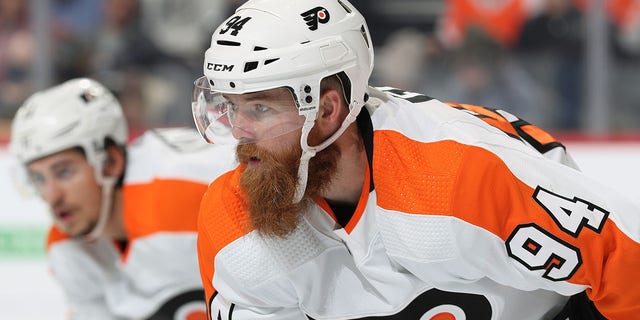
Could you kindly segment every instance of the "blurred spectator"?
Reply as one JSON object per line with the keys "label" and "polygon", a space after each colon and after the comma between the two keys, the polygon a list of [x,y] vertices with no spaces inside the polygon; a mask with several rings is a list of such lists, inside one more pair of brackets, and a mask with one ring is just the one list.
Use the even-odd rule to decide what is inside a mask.
{"label": "blurred spectator", "polygon": [[227,14],[228,8],[227,0],[193,0],[187,1],[165,0],[141,0],[141,21],[145,32],[159,49],[170,56],[180,57],[187,62],[198,61],[203,51],[208,48],[211,34]]}
{"label": "blurred spectator", "polygon": [[193,80],[201,73],[202,63],[194,64],[194,57],[200,55],[209,44],[209,35],[221,21],[221,11],[226,9],[224,0],[196,0],[187,2],[171,0],[104,0],[104,23],[95,40],[90,69],[93,76],[107,84],[115,93],[133,98],[129,108],[126,98],[122,107],[130,118],[130,126],[166,126],[191,124],[192,118],[189,103]]}
{"label": "blurred spectator", "polygon": [[52,13],[59,28],[62,28],[73,34],[74,37],[85,39],[89,39],[93,37],[102,23],[102,4],[103,0],[54,0],[51,7]]}
{"label": "blurred spectator", "polygon": [[440,22],[439,35],[444,44],[448,47],[457,47],[461,46],[469,29],[478,29],[485,33],[499,44],[505,47],[509,47],[515,44],[518,38],[521,28],[525,21],[528,14],[531,10],[536,1],[530,0],[445,0],[445,8]]}
{"label": "blurred spectator", "polygon": [[[607,0],[605,4],[610,22],[614,31],[612,39],[618,50],[618,57],[627,58],[640,58],[640,1],[636,0]],[[574,0],[581,11],[586,12],[589,8],[589,2],[585,0]]]}
{"label": "blurred spectator", "polygon": [[[172,109],[180,108],[185,115],[189,113],[188,104],[178,105],[179,91],[175,90],[177,84],[191,81],[191,77],[187,67],[181,64],[180,59],[168,55],[158,48],[144,28],[142,22],[142,2],[138,0],[104,0],[104,22],[94,41],[90,64],[90,74],[104,83],[118,95],[131,98],[123,100],[123,109],[133,130],[139,129],[143,127],[169,125],[166,115]],[[159,90],[148,91],[148,83],[167,83]]]}
{"label": "blurred spectator", "polygon": [[421,86],[417,85],[424,80],[423,75],[423,71],[425,67],[426,58],[427,35],[414,29],[402,29],[390,35],[385,43],[376,53],[376,66],[373,73],[373,83],[383,83],[386,85],[406,90],[415,91]]}
{"label": "blurred spectator", "polygon": [[103,0],[55,0],[50,2],[51,18],[49,32],[52,39],[52,57],[54,76],[53,82],[59,82],[73,78],[86,76],[90,71],[89,60],[92,53],[91,48],[98,31],[103,22],[102,15],[102,4]]}
{"label": "blurred spectator", "polygon": [[550,85],[550,88],[558,97],[557,112],[553,118],[558,119],[554,126],[563,129],[579,129],[583,91],[585,24],[584,15],[579,11],[571,0],[543,0],[541,11],[526,22],[521,33],[518,44],[521,54],[521,62],[527,64],[529,68],[542,82]]}
{"label": "blurred spectator", "polygon": [[156,48],[164,54],[163,60],[155,64],[149,77],[144,81],[143,90],[147,91],[147,101],[155,107],[147,114],[149,122],[153,125],[190,125],[192,121],[189,102],[191,98],[192,83],[202,72],[201,54],[209,47],[211,34],[231,9],[229,5],[230,0],[193,0],[187,1],[165,0],[142,0],[140,21],[142,29]]}
{"label": "blurred spectator", "polygon": [[425,34],[429,34],[433,32],[438,19],[443,9],[443,0],[351,0],[350,2],[366,17],[368,21],[376,21],[368,25],[371,34],[373,45],[377,47],[381,47],[386,45],[387,41],[398,40],[393,38],[397,31],[410,29]]}
{"label": "blurred spectator", "polygon": [[[351,0],[368,19],[378,21],[371,28],[374,46],[379,47],[372,83],[391,84],[404,89],[436,94],[439,100],[461,100],[523,110],[509,110],[543,126],[570,129],[580,128],[579,112],[583,94],[584,16],[589,0]],[[51,56],[54,83],[81,76],[90,76],[102,81],[128,102],[123,103],[132,126],[166,126],[190,124],[192,120],[188,103],[193,79],[201,73],[201,60],[197,58],[208,45],[210,34],[230,11],[245,0],[50,0],[52,49]],[[0,0],[0,119],[9,118],[31,90],[32,53],[41,49],[34,46],[29,24],[29,1]],[[611,87],[613,115],[640,113],[637,107],[640,93],[634,86],[640,67],[640,0],[606,0],[612,44],[618,58],[612,66],[612,81],[623,84]],[[633,117],[620,116],[619,126],[638,127]],[[0,138],[7,125],[0,120]]]}
{"label": "blurred spectator", "polygon": [[[611,40],[615,49],[610,73],[613,79],[610,87],[612,107],[612,121],[614,126],[618,127],[637,128],[640,121],[640,109],[637,104],[640,99],[640,90],[638,90],[638,76],[640,72],[640,0],[608,0],[606,3],[612,30]],[[584,10],[589,8],[585,6]]]}
{"label": "blurred spectator", "polygon": [[435,78],[438,83],[426,78],[424,92],[432,92],[429,87],[440,86],[435,89],[445,95],[436,98],[449,101],[478,104],[501,109],[520,115],[524,119],[544,127],[551,123],[545,116],[551,98],[526,70],[521,67],[512,55],[512,48],[517,45],[521,30],[531,12],[536,8],[537,0],[445,0],[444,11],[439,20],[435,33],[443,50],[438,60],[446,64],[446,69],[438,69],[443,74],[435,75],[431,72],[434,68],[430,67],[431,78]]}
{"label": "blurred spectator", "polygon": [[540,86],[513,58],[510,50],[481,29],[477,28],[467,28],[461,47],[452,50],[453,60],[451,75],[444,90],[446,97],[450,101],[465,103],[471,103],[504,110],[519,115],[522,119],[545,127],[551,124],[546,116],[550,97],[542,90]]}
{"label": "blurred spectator", "polygon": [[30,75],[33,56],[32,35],[28,20],[28,1],[8,0],[0,0],[0,141],[6,141],[9,135],[10,121],[17,109],[31,92]]}
{"label": "blurred spectator", "polygon": [[119,70],[132,67],[146,68],[162,59],[162,54],[154,45],[147,34],[142,30],[140,22],[140,0],[104,0],[104,23],[101,27],[94,42],[94,49],[91,62],[91,70],[95,73],[99,74],[106,71]]}
{"label": "blurred spectator", "polygon": [[140,90],[140,83],[143,73],[162,57],[160,51],[156,49],[141,28],[139,23],[140,5],[138,0],[103,0],[101,3],[103,15],[101,24],[93,39],[88,57],[86,74],[98,79],[104,83],[120,97],[128,97],[122,104],[123,109],[132,130],[139,129],[147,125],[145,117],[146,110]]}

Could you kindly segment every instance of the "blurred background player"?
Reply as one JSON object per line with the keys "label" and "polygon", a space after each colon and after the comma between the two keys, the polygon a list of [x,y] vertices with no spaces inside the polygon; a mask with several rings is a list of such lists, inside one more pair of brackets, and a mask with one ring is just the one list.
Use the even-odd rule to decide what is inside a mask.
{"label": "blurred background player", "polygon": [[236,10],[212,35],[211,46],[204,54],[203,77],[195,81],[193,112],[197,126],[207,141],[218,143],[234,135],[240,166],[213,181],[203,199],[198,224],[199,261],[211,319],[472,319],[476,320],[603,319],[633,319],[640,313],[637,265],[640,261],[640,207],[575,169],[562,145],[544,131],[504,111],[465,104],[446,104],[427,96],[390,87],[371,87],[368,82],[374,65],[372,40],[364,17],[347,0],[249,0]]}
{"label": "blurred background player", "polygon": [[54,224],[49,232],[47,250],[50,269],[66,295],[71,319],[205,319],[203,293],[198,272],[196,253],[196,218],[200,201],[208,183],[216,176],[231,167],[235,161],[232,151],[220,146],[213,147],[202,142],[195,130],[183,128],[149,130],[127,148],[128,130],[119,102],[103,85],[89,78],[77,78],[34,94],[20,107],[13,122],[10,149],[25,166],[32,184],[50,208]]}

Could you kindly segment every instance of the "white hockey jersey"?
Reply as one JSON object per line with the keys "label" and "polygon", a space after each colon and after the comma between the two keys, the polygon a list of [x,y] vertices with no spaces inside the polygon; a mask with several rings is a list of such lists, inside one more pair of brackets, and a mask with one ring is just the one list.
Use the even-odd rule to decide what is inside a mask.
{"label": "white hockey jersey", "polygon": [[208,185],[214,178],[235,166],[234,148],[205,144],[195,130],[184,128],[148,130],[127,149],[127,164],[123,189],[123,218],[129,242],[123,251],[118,243],[110,239],[102,238],[90,243],[84,240],[71,239],[54,226],[50,231],[47,250],[51,271],[65,292],[69,305],[70,319],[147,319],[163,308],[180,307],[168,313],[176,314],[176,319],[187,319],[190,313],[204,310],[201,281],[199,277],[196,250],[196,226],[199,203]]}
{"label": "white hockey jersey", "polygon": [[[554,139],[538,128],[500,112],[467,105],[448,105],[421,95],[385,88],[385,93],[373,97],[367,111],[370,115],[358,119],[369,157],[370,167],[359,203],[349,221],[342,227],[326,201],[319,199],[303,216],[297,229],[286,238],[263,238],[247,227],[248,215],[244,208],[239,181],[242,166],[224,175],[211,184],[202,203],[198,227],[198,249],[201,273],[207,296],[210,319],[433,319],[515,320],[552,319],[562,308],[570,295],[585,291],[601,313],[613,320],[637,319],[640,314],[640,270],[640,208],[577,170],[566,166],[571,163]],[[556,162],[544,156],[555,153]]]}

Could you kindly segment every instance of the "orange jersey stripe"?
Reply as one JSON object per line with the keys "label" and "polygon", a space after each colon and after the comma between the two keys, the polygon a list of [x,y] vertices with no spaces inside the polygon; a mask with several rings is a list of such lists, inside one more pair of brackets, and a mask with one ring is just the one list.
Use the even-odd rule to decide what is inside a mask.
{"label": "orange jersey stripe", "polygon": [[465,109],[471,111],[481,116],[479,118],[491,125],[513,136],[518,136],[518,134],[511,123],[501,115],[489,109],[479,106],[472,105],[468,104],[452,103],[445,103],[448,105],[455,108],[460,109]]}
{"label": "orange jersey stripe", "polygon": [[[636,296],[622,293],[617,296],[603,294],[619,291],[615,288],[624,288],[629,281],[640,282],[640,275],[635,266],[622,266],[616,263],[617,257],[623,255],[635,257],[640,266],[640,246],[627,236],[609,219],[601,232],[581,232],[577,238],[562,231],[551,217],[532,197],[534,189],[519,180],[495,154],[478,147],[464,145],[453,141],[426,143],[410,140],[395,131],[378,131],[375,137],[376,155],[384,157],[384,161],[374,161],[374,172],[381,173],[375,176],[378,204],[381,208],[409,213],[453,216],[486,230],[506,241],[519,224],[533,223],[566,242],[578,248],[589,248],[581,251],[582,265],[568,281],[575,284],[588,285],[593,289],[587,291],[599,310],[611,318],[621,317],[625,310],[609,310],[607,305],[634,305]],[[609,299],[616,299],[617,303],[610,303]],[[381,140],[393,140],[392,144]]]}
{"label": "orange jersey stripe", "polygon": [[533,138],[541,144],[543,145],[551,143],[558,142],[557,141],[552,135],[538,127],[534,125],[530,124],[519,127],[524,131],[524,132]]}
{"label": "orange jersey stripe", "polygon": [[538,127],[518,118],[515,120],[509,120],[494,110],[479,106],[473,105],[447,102],[446,104],[454,108],[462,110],[467,110],[473,112],[475,116],[487,123],[499,129],[514,138],[519,137],[530,144],[541,153],[545,153],[550,149],[556,147],[563,147],[552,135]]}
{"label": "orange jersey stripe", "polygon": [[207,187],[205,184],[182,180],[165,180],[157,179],[147,183],[125,185],[123,189],[123,218],[130,240],[160,231],[182,232],[187,231],[195,232],[197,228],[197,218],[200,202]]}

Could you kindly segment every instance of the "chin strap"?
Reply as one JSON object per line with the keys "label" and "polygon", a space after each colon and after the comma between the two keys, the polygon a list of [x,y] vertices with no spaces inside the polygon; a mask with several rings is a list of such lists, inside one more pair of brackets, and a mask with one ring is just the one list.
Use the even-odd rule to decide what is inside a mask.
{"label": "chin strap", "polygon": [[360,108],[350,108],[350,112],[343,121],[340,128],[324,141],[316,146],[308,146],[308,136],[315,123],[316,112],[305,115],[305,122],[302,128],[302,132],[300,142],[302,150],[302,153],[298,170],[298,182],[295,194],[292,203],[297,203],[301,201],[304,195],[306,189],[308,178],[308,166],[311,158],[337,140],[342,135],[349,125],[355,121]]}
{"label": "chin strap", "polygon": [[97,222],[93,229],[83,238],[88,241],[93,241],[101,236],[107,223],[112,207],[112,195],[117,181],[117,177],[103,177],[101,186],[102,192],[102,198],[99,217]]}
{"label": "chin strap", "polygon": [[303,197],[305,192],[308,179],[308,165],[311,158],[315,156],[316,152],[312,150],[305,150],[303,146],[303,150],[298,170],[298,182],[295,194],[292,203],[297,203],[301,201]]}

